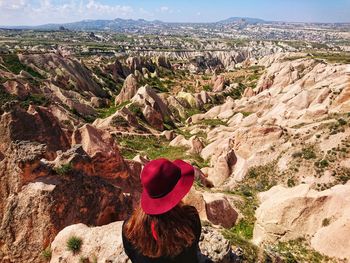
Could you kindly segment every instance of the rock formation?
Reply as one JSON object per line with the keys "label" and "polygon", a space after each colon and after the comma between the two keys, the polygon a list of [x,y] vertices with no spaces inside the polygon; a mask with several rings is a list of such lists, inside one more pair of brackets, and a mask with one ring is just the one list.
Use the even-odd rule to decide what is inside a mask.
{"label": "rock formation", "polygon": [[[52,244],[52,254],[51,263],[68,262],[78,261],[81,258],[85,258],[90,261],[97,260],[98,262],[129,263],[130,261],[124,252],[121,235],[122,222],[116,222],[100,227],[89,227],[83,224],[72,225],[62,230],[56,237]],[[200,263],[204,263],[209,261],[215,263],[225,263],[234,262],[235,258],[238,258],[232,252],[228,241],[216,230],[205,226],[202,231],[200,247],[201,252],[199,252]],[[80,252],[75,254],[67,250],[66,244],[68,239],[73,236],[81,238],[82,244]]]}
{"label": "rock formation", "polygon": [[349,248],[350,244],[347,236],[349,232],[350,222],[349,218],[350,212],[349,206],[350,190],[350,185],[339,185],[327,190],[320,192],[310,189],[310,185],[304,184],[289,189],[279,186],[273,187],[268,191],[260,194],[261,205],[256,212],[257,219],[254,231],[254,240],[258,245],[262,242],[272,242],[293,240],[302,237],[309,239],[312,247],[324,254],[331,257],[342,258],[350,258]]}
{"label": "rock formation", "polygon": [[138,82],[136,78],[133,74],[130,74],[125,80],[122,89],[119,94],[116,98],[115,100],[115,104],[118,105],[122,103],[131,99],[136,93],[138,89]]}

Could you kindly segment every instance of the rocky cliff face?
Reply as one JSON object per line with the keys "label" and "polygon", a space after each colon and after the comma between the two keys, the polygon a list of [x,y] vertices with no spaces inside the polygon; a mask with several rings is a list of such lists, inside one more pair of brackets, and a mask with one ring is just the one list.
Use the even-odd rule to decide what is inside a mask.
{"label": "rocky cliff face", "polygon": [[[258,49],[251,48],[238,51],[200,53],[195,52],[159,53],[139,52],[144,55],[114,59],[99,57],[76,59],[72,55],[57,51],[45,55],[25,54],[0,60],[0,139],[0,258],[7,262],[43,262],[41,251],[50,246],[52,250],[52,262],[71,262],[83,257],[114,262],[128,262],[122,251],[120,236],[120,221],[128,216],[139,199],[141,188],[139,177],[142,167],[150,159],[161,157],[172,159],[182,158],[196,166],[196,182],[185,201],[196,207],[204,224],[201,248],[203,262],[245,262],[293,260],[312,263],[317,259],[339,261],[345,257],[350,258],[347,252],[348,212],[350,168],[349,105],[350,73],[349,65],[335,64],[300,53],[275,53],[278,47]],[[66,250],[66,242],[70,235],[79,235],[83,240],[82,252],[76,256]],[[11,61],[21,68],[20,72],[9,64]],[[50,253],[47,249],[46,261]]]}

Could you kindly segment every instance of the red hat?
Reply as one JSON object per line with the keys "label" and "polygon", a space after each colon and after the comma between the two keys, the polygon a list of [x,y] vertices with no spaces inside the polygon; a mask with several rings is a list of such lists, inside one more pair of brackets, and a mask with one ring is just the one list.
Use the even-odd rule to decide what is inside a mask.
{"label": "red hat", "polygon": [[176,160],[172,162],[166,159],[162,158],[151,161],[144,166],[141,175],[141,182],[143,186],[143,191],[141,197],[141,207],[146,214],[153,215],[159,215],[167,212],[176,206],[189,191],[191,189],[194,179],[194,168],[189,164],[181,160]]}

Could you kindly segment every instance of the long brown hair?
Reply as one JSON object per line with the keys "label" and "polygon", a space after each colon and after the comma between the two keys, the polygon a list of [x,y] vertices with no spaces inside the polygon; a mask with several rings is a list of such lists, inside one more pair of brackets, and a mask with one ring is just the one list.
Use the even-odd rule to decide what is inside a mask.
{"label": "long brown hair", "polygon": [[[174,208],[165,214],[159,215],[149,215],[145,214],[139,205],[135,210],[130,218],[126,223],[124,229],[126,238],[133,244],[135,248],[145,256],[152,258],[167,257],[174,257],[182,252],[184,248],[189,247],[192,245],[196,237],[194,232],[195,224],[193,219],[196,212],[192,207],[180,203]],[[154,229],[156,237],[152,233],[152,224],[154,225]]]}

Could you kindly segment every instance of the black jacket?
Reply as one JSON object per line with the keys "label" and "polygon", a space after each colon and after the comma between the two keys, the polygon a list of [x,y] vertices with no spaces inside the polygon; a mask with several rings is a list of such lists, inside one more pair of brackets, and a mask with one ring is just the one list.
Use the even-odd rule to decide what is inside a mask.
{"label": "black jacket", "polygon": [[[187,248],[180,254],[173,258],[166,257],[156,258],[150,258],[145,256],[134,248],[132,244],[126,239],[124,232],[124,225],[127,221],[124,222],[122,232],[122,237],[123,241],[124,249],[126,253],[133,263],[197,263],[198,261],[197,255],[199,239],[201,234],[201,224],[198,213],[199,212],[195,211],[193,220],[194,220],[194,227],[195,225],[194,231],[196,238],[194,242],[191,246]],[[193,207],[194,211],[196,209]]]}

